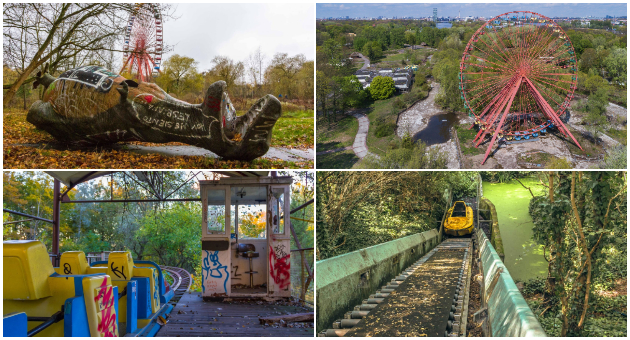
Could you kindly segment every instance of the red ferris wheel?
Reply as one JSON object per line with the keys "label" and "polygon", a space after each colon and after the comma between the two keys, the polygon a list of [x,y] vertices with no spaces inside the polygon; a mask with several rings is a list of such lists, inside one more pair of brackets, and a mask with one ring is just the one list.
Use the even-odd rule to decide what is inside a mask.
{"label": "red ferris wheel", "polygon": [[570,102],[577,87],[577,63],[573,46],[563,29],[549,18],[536,13],[525,11],[515,11],[502,14],[489,20],[475,32],[466,47],[460,65],[460,88],[465,107],[469,114],[474,117],[479,130],[473,142],[478,146],[489,138],[490,142],[482,163],[484,163],[497,139],[516,140],[528,139],[547,133],[548,128],[555,128],[582,148],[565,125],[568,120]]}
{"label": "red ferris wheel", "polygon": [[134,9],[129,18],[124,39],[123,52],[123,66],[120,72],[121,74],[125,69],[129,73],[135,75],[137,79],[143,82],[149,81],[151,77],[157,75],[160,71],[162,59],[163,45],[163,36],[162,15],[158,4],[145,3],[147,4],[135,4]]}

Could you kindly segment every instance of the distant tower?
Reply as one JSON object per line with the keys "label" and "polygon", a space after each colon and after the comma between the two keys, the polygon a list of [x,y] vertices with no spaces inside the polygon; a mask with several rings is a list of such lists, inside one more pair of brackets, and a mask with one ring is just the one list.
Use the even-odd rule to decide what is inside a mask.
{"label": "distant tower", "polygon": [[459,10],[458,15],[458,21],[461,17],[461,10]]}
{"label": "distant tower", "polygon": [[436,22],[437,22],[437,8],[434,8],[433,11],[433,21]]}

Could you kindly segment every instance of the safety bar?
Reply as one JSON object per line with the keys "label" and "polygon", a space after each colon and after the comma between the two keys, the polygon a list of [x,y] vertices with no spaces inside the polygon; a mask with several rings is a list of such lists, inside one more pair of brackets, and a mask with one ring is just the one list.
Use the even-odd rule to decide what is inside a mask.
{"label": "safety bar", "polygon": [[50,317],[27,317],[27,321],[45,321],[41,324],[32,329],[33,330],[28,331],[27,336],[31,337],[39,333],[48,327],[64,319],[63,306],[62,310],[57,312]]}
{"label": "safety bar", "polygon": [[[166,287],[164,285],[164,277],[161,269],[159,265],[156,263],[152,261],[142,260],[133,260],[135,265],[136,264],[148,264],[153,266],[158,269],[159,276],[158,274],[158,279],[160,290],[160,296],[164,295],[165,292],[162,292],[162,287]],[[91,263],[91,265],[96,265],[103,264],[107,265],[109,261],[96,261]]]}

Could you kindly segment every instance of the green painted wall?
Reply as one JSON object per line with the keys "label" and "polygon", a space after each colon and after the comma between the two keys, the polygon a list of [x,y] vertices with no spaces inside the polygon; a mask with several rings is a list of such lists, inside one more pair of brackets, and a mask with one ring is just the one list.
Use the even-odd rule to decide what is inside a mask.
{"label": "green painted wall", "polygon": [[482,230],[477,230],[475,234],[479,254],[480,268],[483,274],[483,280],[482,295],[484,303],[488,310],[488,320],[492,337],[523,337],[527,336],[546,337],[545,333],[537,319],[522,296],[510,274],[509,270],[501,260]]}
{"label": "green painted wall", "polygon": [[[515,281],[524,281],[537,277],[546,277],[547,271],[547,264],[543,256],[543,248],[532,240],[533,234],[532,230],[533,226],[532,219],[529,213],[529,203],[532,195],[516,181],[511,181],[506,183],[483,183],[483,195],[493,203],[497,212],[505,256],[504,263],[510,271]],[[543,189],[537,180],[525,178],[520,180],[523,184],[531,188],[535,195],[539,194]]]}
{"label": "green painted wall", "polygon": [[493,221],[491,227],[491,243],[497,252],[502,261],[506,260],[505,259],[504,249],[500,231],[498,217],[495,206],[488,198],[482,197],[479,203],[480,209],[489,210],[489,214],[484,212],[484,218],[488,219]]}
{"label": "green painted wall", "polygon": [[351,310],[392,279],[402,271],[432,249],[438,244],[438,233],[435,229],[409,236],[335,257],[316,262],[316,326],[317,332],[332,327],[332,322],[343,317],[344,313]]}

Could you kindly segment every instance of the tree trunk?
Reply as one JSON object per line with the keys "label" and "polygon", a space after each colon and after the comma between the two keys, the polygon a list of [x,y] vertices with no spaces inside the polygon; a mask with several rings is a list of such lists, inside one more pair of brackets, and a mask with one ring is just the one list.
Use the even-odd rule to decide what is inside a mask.
{"label": "tree trunk", "polygon": [[41,65],[41,62],[37,62],[35,63],[31,63],[7,91],[4,95],[3,103],[4,107],[8,105],[24,82],[26,81],[29,76],[37,67]]}
{"label": "tree trunk", "polygon": [[[548,275],[547,275],[545,291],[543,295],[543,306],[551,306],[554,295],[555,287],[555,277],[551,276],[553,263],[555,260],[555,247],[550,248],[550,254],[551,260],[548,264]],[[549,176],[549,197],[551,205],[553,206],[554,200],[554,184],[553,186],[554,178],[554,173],[550,171]]]}

